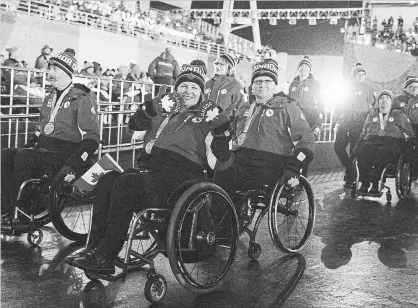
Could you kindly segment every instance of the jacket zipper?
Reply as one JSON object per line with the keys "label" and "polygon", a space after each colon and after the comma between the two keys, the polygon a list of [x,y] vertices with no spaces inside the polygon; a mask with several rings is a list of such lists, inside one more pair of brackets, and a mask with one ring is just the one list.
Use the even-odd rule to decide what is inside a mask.
{"label": "jacket zipper", "polygon": [[187,117],[183,122],[175,131],[176,132],[187,122],[190,117],[191,117],[193,116],[189,115]]}

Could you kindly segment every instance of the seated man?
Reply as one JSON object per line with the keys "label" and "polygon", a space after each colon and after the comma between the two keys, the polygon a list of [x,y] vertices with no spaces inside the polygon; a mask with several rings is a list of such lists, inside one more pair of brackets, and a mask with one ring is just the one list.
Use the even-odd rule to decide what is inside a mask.
{"label": "seated man", "polygon": [[[378,108],[370,113],[366,120],[355,152],[357,157],[359,173],[359,178],[362,183],[358,191],[363,194],[368,193],[376,195],[379,194],[379,178],[385,166],[395,160],[403,152],[404,148],[402,145],[406,138],[414,138],[415,134],[408,118],[404,113],[398,110],[392,110],[392,101],[393,95],[390,91],[384,90],[378,95]],[[369,192],[369,186],[372,181],[372,186]]]}
{"label": "seated man", "polygon": [[48,79],[54,89],[44,100],[41,109],[38,130],[30,139],[24,149],[14,149],[10,148],[1,150],[1,173],[2,185],[1,189],[2,199],[2,214],[8,214],[12,211],[21,184],[26,180],[47,175],[52,178],[58,170],[62,175],[74,174],[66,180],[71,180],[77,177],[80,168],[86,160],[93,155],[99,144],[99,124],[96,111],[97,107],[88,89],[84,86],[72,83],[73,74],[77,66],[74,49],[66,49],[65,51],[50,59],[48,69]]}
{"label": "seated man", "polygon": [[270,194],[276,183],[281,177],[286,166],[293,166],[296,171],[301,173],[301,169],[305,169],[314,156],[314,134],[299,107],[282,94],[274,95],[278,80],[278,66],[276,61],[269,59],[268,62],[261,62],[254,66],[252,76],[252,91],[255,96],[255,100],[252,104],[246,103],[236,112],[235,125],[236,137],[234,151],[234,162],[231,168],[224,172],[215,172],[215,182],[226,190],[236,203],[236,191],[248,188],[258,189],[268,185],[270,189],[266,192]]}
{"label": "seated man", "polygon": [[[158,97],[145,103],[131,118],[128,125],[129,130],[146,131],[144,138],[145,151],[149,154],[147,168],[150,172],[139,172],[131,169],[121,175],[116,172],[110,172],[101,177],[96,186],[97,198],[93,206],[93,214],[91,232],[87,248],[76,255],[67,258],[66,262],[81,269],[103,274],[111,274],[115,272],[114,263],[124,243],[133,213],[146,208],[155,207],[167,208],[174,205],[167,202],[172,192],[184,182],[193,180],[200,181],[204,180],[204,170],[207,162],[212,169],[225,170],[232,162],[232,153],[229,149],[230,138],[229,127],[229,122],[224,113],[219,114],[217,118],[211,119],[208,113],[207,102],[202,101],[205,81],[204,69],[193,61],[191,65],[183,65],[175,84],[176,93],[168,94],[162,98]],[[170,114],[162,114],[164,110]]]}

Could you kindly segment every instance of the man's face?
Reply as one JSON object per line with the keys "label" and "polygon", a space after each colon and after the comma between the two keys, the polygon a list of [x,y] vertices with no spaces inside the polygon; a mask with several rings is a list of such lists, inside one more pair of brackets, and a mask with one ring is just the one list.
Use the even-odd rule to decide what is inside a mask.
{"label": "man's face", "polygon": [[300,76],[308,76],[310,72],[310,67],[306,64],[304,63],[299,66],[298,71]]}
{"label": "man's face", "polygon": [[58,89],[61,90],[63,89],[71,83],[71,79],[67,73],[57,66],[52,64],[51,66],[51,63],[48,67],[47,74],[47,79],[53,87]]}
{"label": "man's face", "polygon": [[228,63],[226,59],[219,57],[221,58],[216,59],[214,63],[213,62],[214,67],[215,75],[227,75],[228,69]]}
{"label": "man's face", "polygon": [[274,94],[276,88],[276,84],[275,83],[271,77],[263,76],[259,76],[254,79],[253,84],[253,92],[257,99],[263,100],[267,100],[271,98]]}
{"label": "man's face", "polygon": [[380,112],[385,113],[389,113],[391,109],[392,105],[392,99],[387,95],[382,95],[379,99],[379,108]]}
{"label": "man's face", "polygon": [[181,82],[177,89],[177,93],[182,95],[186,107],[191,107],[196,105],[199,101],[202,92],[201,89],[196,83],[192,82]]}
{"label": "man's face", "polygon": [[412,95],[414,96],[418,96],[418,82],[414,82],[410,84],[407,88],[407,92]]}
{"label": "man's face", "polygon": [[362,71],[358,72],[354,75],[354,80],[358,83],[363,83],[366,77],[366,73]]}

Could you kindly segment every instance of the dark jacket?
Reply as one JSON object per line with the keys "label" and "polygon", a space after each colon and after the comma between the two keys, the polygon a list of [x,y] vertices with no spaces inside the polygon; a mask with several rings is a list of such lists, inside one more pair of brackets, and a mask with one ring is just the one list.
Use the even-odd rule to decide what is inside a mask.
{"label": "dark jacket", "polygon": [[[180,68],[178,62],[174,58],[170,52],[166,60],[162,58],[164,51],[160,56],[154,59],[151,63],[148,68],[148,72],[150,76],[157,84],[158,78],[170,78],[175,81],[179,73]],[[157,77],[157,81],[156,80]]]}
{"label": "dark jacket", "polygon": [[[11,58],[9,58],[4,61],[3,66],[18,68],[20,68],[23,70],[14,70],[13,81],[13,88],[17,85],[27,85],[28,79],[28,75],[27,71],[23,69],[21,64],[16,60]],[[7,94],[11,93],[11,82],[12,84],[11,75],[11,69],[3,68],[2,69],[2,78],[4,78],[6,93]],[[35,78],[30,78],[30,82],[35,82]]]}
{"label": "dark jacket", "polygon": [[43,69],[48,67],[49,58],[43,54],[42,54],[36,59],[35,64],[35,69]]}
{"label": "dark jacket", "polygon": [[[229,76],[215,76],[206,83],[205,88],[205,94],[204,96],[206,100],[210,100],[214,102],[219,106],[230,114],[233,110],[237,109],[245,103],[244,96],[243,97],[244,91],[242,86],[235,77]],[[228,112],[227,109],[231,111],[231,112]]]}
{"label": "dark jacket", "polygon": [[406,92],[405,91],[402,95],[398,96],[393,99],[393,109],[397,109],[403,112],[407,115],[409,119],[412,124],[417,125],[418,123],[418,96],[413,96],[410,94]]}
{"label": "dark jacket", "polygon": [[178,165],[179,169],[194,170],[194,173],[201,173],[208,164],[211,169],[218,170],[226,170],[232,163],[233,159],[232,152],[230,148],[230,137],[224,136],[212,136],[210,125],[197,116],[198,110],[184,110],[179,113],[170,115],[165,126],[157,138],[156,137],[158,131],[162,124],[168,116],[158,115],[152,110],[151,102],[147,101],[130,119],[128,126],[129,130],[146,131],[144,138],[144,147],[149,155],[147,167],[153,170],[161,169],[161,165],[172,164]]}
{"label": "dark jacket", "polygon": [[407,117],[404,113],[398,110],[393,110],[389,113],[386,124],[382,131],[380,124],[381,122],[380,117],[378,109],[374,110],[368,115],[363,127],[363,130],[359,138],[372,143],[377,144],[400,143],[408,137],[410,138],[415,137],[415,133],[412,127],[410,122]]}
{"label": "dark jacket", "polygon": [[[235,127],[236,131],[235,150],[246,154],[238,156],[243,160],[247,161],[243,164],[254,165],[262,165],[264,160],[267,166],[269,163],[274,165],[277,160],[282,160],[291,156],[296,149],[305,149],[313,159],[315,143],[314,135],[305,118],[300,108],[295,104],[290,102],[289,98],[283,95],[279,94],[263,105],[254,102],[256,105],[254,109],[254,116],[249,127],[245,140],[241,145],[237,144],[237,140],[244,131],[247,118],[251,116],[250,111],[251,107],[249,103],[244,104],[237,112]],[[293,142],[298,142],[295,146]]]}

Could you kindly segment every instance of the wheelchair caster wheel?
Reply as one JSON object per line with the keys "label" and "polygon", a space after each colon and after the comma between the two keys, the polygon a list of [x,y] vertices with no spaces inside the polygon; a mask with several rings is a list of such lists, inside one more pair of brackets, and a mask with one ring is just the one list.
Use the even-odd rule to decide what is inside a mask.
{"label": "wheelchair caster wheel", "polygon": [[261,247],[258,243],[254,242],[250,242],[248,250],[248,255],[251,260],[257,260],[259,257],[261,253]]}
{"label": "wheelchair caster wheel", "polygon": [[386,196],[387,202],[391,202],[392,198],[392,197],[391,193],[386,193]]}
{"label": "wheelchair caster wheel", "polygon": [[153,274],[155,275],[149,275],[149,277],[145,285],[144,290],[145,296],[147,300],[151,303],[157,302],[161,300],[162,300],[166,293],[167,289],[167,284],[166,280],[163,276],[158,274]]}
{"label": "wheelchair caster wheel", "polygon": [[37,246],[42,242],[43,238],[43,233],[40,229],[36,229],[36,230],[29,232],[27,236],[27,240],[31,246]]}

